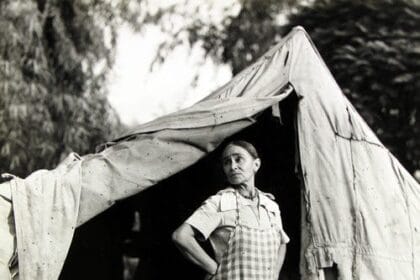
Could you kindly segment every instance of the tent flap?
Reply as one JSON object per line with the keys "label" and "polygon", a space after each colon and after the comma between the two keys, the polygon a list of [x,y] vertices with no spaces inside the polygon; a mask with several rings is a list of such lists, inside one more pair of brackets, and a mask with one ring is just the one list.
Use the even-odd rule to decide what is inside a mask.
{"label": "tent flap", "polygon": [[81,185],[80,168],[80,161],[73,153],[64,162],[54,170],[40,170],[23,179],[15,179],[10,182],[11,186],[16,232],[19,272],[19,279],[58,279],[72,240],[78,214]]}

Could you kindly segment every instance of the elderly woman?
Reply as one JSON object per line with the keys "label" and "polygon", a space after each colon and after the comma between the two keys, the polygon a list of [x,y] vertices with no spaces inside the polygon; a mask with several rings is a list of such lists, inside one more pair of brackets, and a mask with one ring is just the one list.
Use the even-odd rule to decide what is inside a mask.
{"label": "elderly woman", "polygon": [[[277,279],[284,260],[286,249],[285,244],[289,242],[289,238],[283,230],[279,208],[272,195],[258,190],[255,185],[255,176],[262,163],[255,148],[250,143],[243,141],[232,141],[225,148],[222,154],[222,161],[223,169],[230,186],[207,199],[173,234],[174,242],[187,259],[204,269],[208,274],[206,279],[245,279],[268,280]],[[209,256],[197,241],[209,238],[215,254],[215,259]]]}

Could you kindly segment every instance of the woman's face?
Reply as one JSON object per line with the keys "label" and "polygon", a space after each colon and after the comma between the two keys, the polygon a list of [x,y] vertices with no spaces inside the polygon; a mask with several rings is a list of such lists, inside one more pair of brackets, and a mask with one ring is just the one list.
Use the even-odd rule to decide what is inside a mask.
{"label": "woman's face", "polygon": [[233,145],[228,145],[225,149],[223,153],[222,158],[223,169],[226,176],[229,182],[234,185],[243,184],[254,184],[255,175],[259,168],[261,163],[259,159],[255,159],[250,155],[248,151],[243,148],[239,146]]}

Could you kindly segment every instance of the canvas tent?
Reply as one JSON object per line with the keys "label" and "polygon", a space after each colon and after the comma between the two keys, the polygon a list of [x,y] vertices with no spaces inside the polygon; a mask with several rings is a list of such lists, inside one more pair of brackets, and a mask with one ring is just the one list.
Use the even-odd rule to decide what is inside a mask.
{"label": "canvas tent", "polygon": [[116,201],[129,197],[181,172],[209,155],[227,139],[256,124],[261,114],[268,112],[277,117],[282,115],[279,106],[294,94],[297,98],[296,117],[296,161],[301,179],[301,213],[300,267],[303,279],[322,279],[323,269],[336,267],[338,279],[420,279],[420,186],[380,142],[344,96],[303,28],[294,28],[281,42],[224,86],[189,108],[179,111],[138,127],[105,146],[101,152],[81,157],[72,156],[56,169],[38,171],[23,179],[15,179],[0,186],[2,188],[10,187],[15,220],[20,279],[57,279],[65,259],[75,228],[111,206]]}

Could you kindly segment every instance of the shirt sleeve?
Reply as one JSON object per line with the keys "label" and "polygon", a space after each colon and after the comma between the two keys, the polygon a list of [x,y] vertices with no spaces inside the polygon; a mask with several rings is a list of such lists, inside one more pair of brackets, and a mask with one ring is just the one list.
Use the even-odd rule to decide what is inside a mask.
{"label": "shirt sleeve", "polygon": [[286,244],[290,242],[290,238],[289,237],[286,233],[283,228],[281,216],[280,210],[278,206],[279,205],[276,205],[274,214],[275,218],[275,223],[277,224],[281,238],[281,244]]}
{"label": "shirt sleeve", "polygon": [[279,211],[279,216],[280,222],[279,220],[280,226],[281,243],[282,244],[286,244],[290,242],[290,238],[289,237],[286,233],[283,228],[280,212]]}
{"label": "shirt sleeve", "polygon": [[201,233],[203,239],[206,240],[216,228],[220,226],[222,221],[222,217],[220,212],[218,210],[220,202],[220,195],[215,195],[207,199],[188,219],[184,222],[190,225]]}

